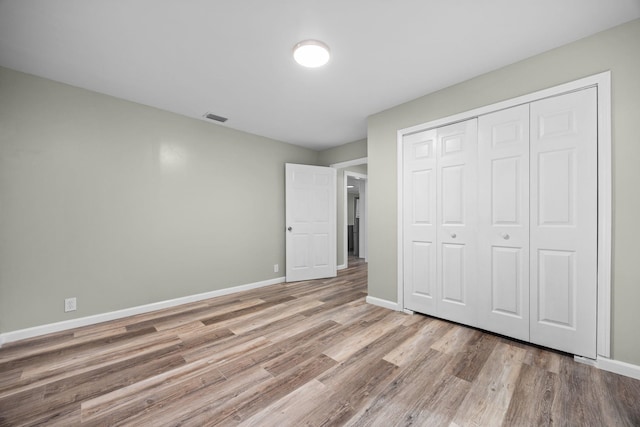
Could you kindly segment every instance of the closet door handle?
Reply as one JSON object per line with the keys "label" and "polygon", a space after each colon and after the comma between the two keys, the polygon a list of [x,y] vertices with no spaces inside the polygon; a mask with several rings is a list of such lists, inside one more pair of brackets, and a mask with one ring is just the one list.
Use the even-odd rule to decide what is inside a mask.
{"label": "closet door handle", "polygon": [[450,233],[451,238],[456,238],[457,237],[456,233]]}
{"label": "closet door handle", "polygon": [[511,236],[507,233],[502,233],[501,235],[503,239],[508,240],[510,237]]}

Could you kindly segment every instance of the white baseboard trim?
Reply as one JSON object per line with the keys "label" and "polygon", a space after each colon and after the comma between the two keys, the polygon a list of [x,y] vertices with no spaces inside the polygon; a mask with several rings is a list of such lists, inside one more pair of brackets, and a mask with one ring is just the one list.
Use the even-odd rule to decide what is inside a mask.
{"label": "white baseboard trim", "polygon": [[606,358],[602,357],[598,357],[595,362],[595,366],[600,369],[604,370],[625,376],[640,380],[640,366],[624,362]]}
{"label": "white baseboard trim", "polygon": [[370,296],[366,296],[366,302],[370,304],[397,311],[400,311],[400,308],[399,308],[397,303],[395,302],[390,301]]}
{"label": "white baseboard trim", "polygon": [[347,264],[342,264],[337,266],[337,270],[342,270],[347,268]]}
{"label": "white baseboard trim", "polygon": [[285,282],[285,277],[279,277],[273,279],[242,285],[212,291],[144,305],[124,309],[120,310],[53,323],[0,334],[0,347],[6,343],[34,337],[47,334],[105,322],[135,315],[141,314],[216,297],[253,289],[280,283]]}

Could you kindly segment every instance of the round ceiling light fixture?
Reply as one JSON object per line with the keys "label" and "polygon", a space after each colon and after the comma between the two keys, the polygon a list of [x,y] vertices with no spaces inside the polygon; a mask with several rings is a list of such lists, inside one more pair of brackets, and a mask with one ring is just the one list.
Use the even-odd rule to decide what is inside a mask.
{"label": "round ceiling light fixture", "polygon": [[305,67],[314,68],[325,65],[330,60],[330,54],[329,47],[323,42],[316,40],[306,40],[298,43],[294,46],[293,53],[294,58],[297,63]]}

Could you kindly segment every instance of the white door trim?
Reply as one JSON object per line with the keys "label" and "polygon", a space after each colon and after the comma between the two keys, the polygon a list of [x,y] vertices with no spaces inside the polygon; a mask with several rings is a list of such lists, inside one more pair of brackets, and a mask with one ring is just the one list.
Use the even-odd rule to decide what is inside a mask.
{"label": "white door trim", "polygon": [[368,190],[368,182],[367,175],[363,175],[365,177],[360,179],[359,184],[360,211],[359,234],[359,258],[363,259],[368,263]]}
{"label": "white door trim", "polygon": [[364,158],[355,159],[338,163],[332,164],[331,163],[330,167],[338,169],[347,167],[352,166],[366,164],[368,163],[368,158],[366,157],[362,157]]}
{"label": "white door trim", "polygon": [[403,129],[397,130],[397,237],[398,241],[397,278],[397,297],[399,310],[404,310],[403,285],[403,235],[402,228],[403,208],[403,166],[402,143],[404,136],[480,116],[500,110],[589,87],[597,87],[598,91],[598,238],[598,292],[597,335],[597,354],[602,357],[610,357],[611,305],[611,253],[612,231],[612,186],[611,141],[611,72],[608,71],[518,97]]}

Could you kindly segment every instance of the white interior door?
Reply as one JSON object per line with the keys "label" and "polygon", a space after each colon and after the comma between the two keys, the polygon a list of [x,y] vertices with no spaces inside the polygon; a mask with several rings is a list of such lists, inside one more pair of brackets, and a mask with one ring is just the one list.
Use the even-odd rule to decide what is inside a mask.
{"label": "white interior door", "polygon": [[529,341],[529,105],[527,104],[479,117],[478,130],[478,187],[479,205],[478,282],[479,324],[481,328],[523,340]]}
{"label": "white interior door", "polygon": [[590,358],[596,358],[597,247],[597,118],[596,87],[531,103],[531,235],[530,260],[531,272],[530,293],[531,313],[530,336],[532,342]]}
{"label": "white interior door", "polygon": [[467,324],[477,324],[477,274],[476,270],[477,220],[477,118],[466,121],[438,128],[436,141],[437,171],[436,175],[437,187],[437,237],[438,249],[436,254],[437,260],[438,305],[437,309],[438,315],[444,318]]}
{"label": "white interior door", "polygon": [[286,213],[285,223],[287,228],[286,232],[286,281],[290,282],[336,276],[336,172],[335,168],[295,164],[286,164]]}
{"label": "white interior door", "polygon": [[436,316],[436,256],[437,246],[436,237],[437,233],[436,222],[436,130],[430,130],[403,137],[403,248],[404,305],[407,309]]}

